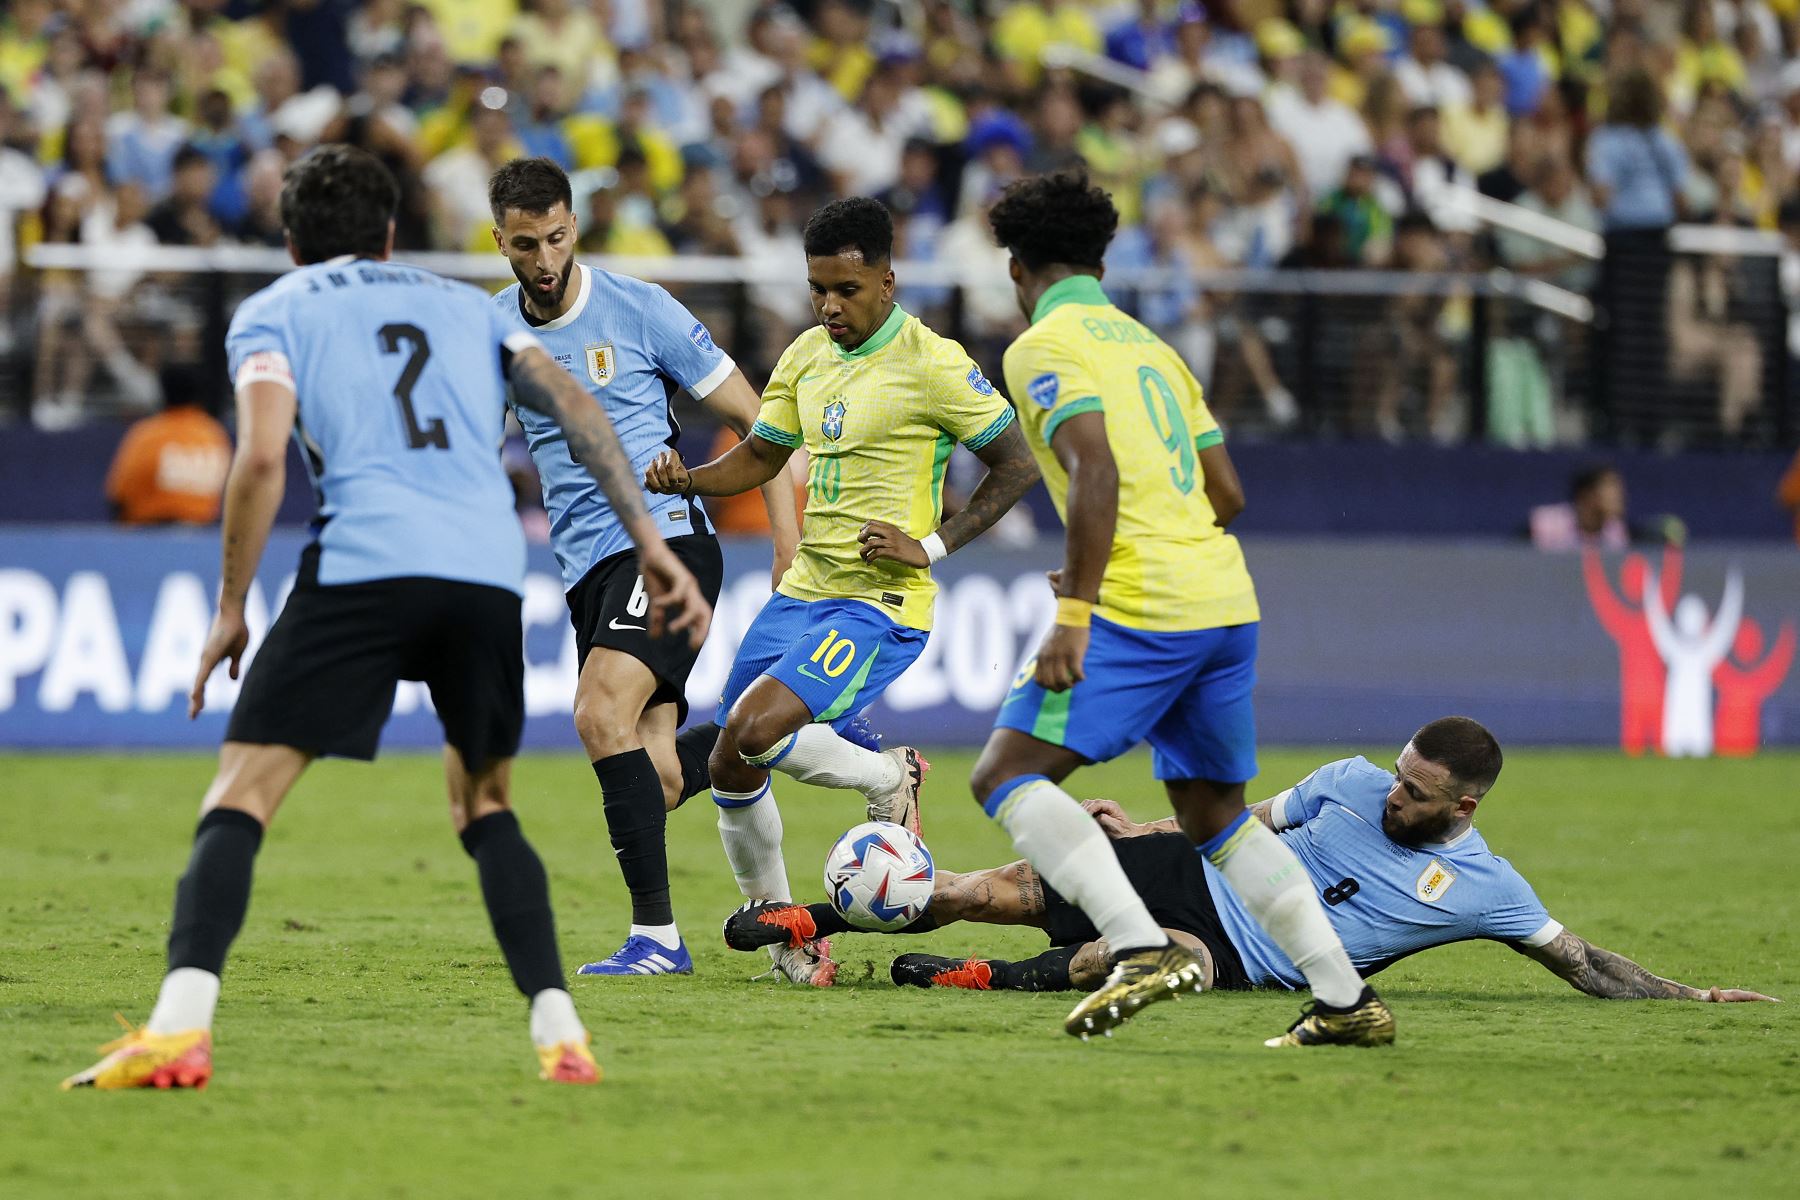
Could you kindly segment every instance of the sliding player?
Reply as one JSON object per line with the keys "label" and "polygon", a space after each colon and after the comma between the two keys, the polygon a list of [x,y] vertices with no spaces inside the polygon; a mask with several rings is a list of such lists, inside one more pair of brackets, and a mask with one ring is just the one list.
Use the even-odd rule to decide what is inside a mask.
{"label": "sliding player", "polygon": [[207,677],[224,660],[235,678],[249,639],[243,606],[283,493],[287,438],[298,437],[321,507],[293,592],[253,661],[230,723],[175,902],[166,976],[148,1024],[109,1046],[101,1062],[65,1081],[64,1087],[204,1087],[211,1075],[211,1030],[225,957],[248,912],[254,856],[284,796],[315,756],[373,759],[400,679],[425,681],[445,731],[444,759],[453,824],[475,864],[492,924],[516,985],[530,1000],[530,1030],[545,1080],[593,1083],[600,1077],[562,974],[545,872],[510,807],[510,769],[523,723],[522,596],[526,549],[495,447],[509,381],[517,401],[560,420],[572,452],[600,483],[640,552],[652,624],[702,640],[711,613],[693,578],[664,544],[640,497],[632,467],[604,415],[529,334],[509,329],[480,290],[411,267],[390,266],[398,185],[377,159],[335,144],[314,151],[289,169],[280,204],[294,271],[242,302],[226,342],[236,383],[239,441],[225,497],[221,597],[190,698],[190,717],[201,709]]}
{"label": "sliding player", "polygon": [[[815,211],[803,236],[817,326],[798,337],[776,365],[750,438],[714,462],[687,471],[672,453],[654,464],[645,481],[651,491],[684,496],[736,495],[776,477],[803,443],[811,458],[804,534],[793,565],[743,638],[717,713],[724,728],[710,765],[722,839],[742,894],[752,900],[790,900],[770,771],[775,768],[803,782],[857,790],[867,798],[869,817],[917,827],[917,794],[929,765],[908,746],[874,754],[840,737],[841,730],[919,655],[928,637],[935,591],[929,566],[990,528],[1038,478],[1012,410],[959,345],[932,332],[894,303],[891,215],[875,200],[851,197]],[[989,467],[965,508],[940,525],[942,483],[949,455],[959,440]],[[835,970],[818,945],[777,950],[778,967],[791,981],[827,984]]]}
{"label": "sliding player", "polygon": [[[718,729],[707,723],[676,736],[688,713],[684,690],[699,651],[682,636],[651,637],[645,620],[645,591],[632,541],[604,493],[573,458],[556,420],[522,407],[516,412],[539,473],[580,656],[574,711],[575,726],[599,783],[609,836],[633,902],[629,938],[611,957],[580,967],[581,975],[691,974],[694,965],[673,918],[666,847],[666,813],[699,789]],[[687,309],[660,286],[576,263],[577,225],[568,177],[552,159],[510,160],[488,182],[495,240],[519,282],[494,297],[507,322],[535,334],[608,415],[638,475],[679,436],[672,400],[680,391],[692,396],[743,438],[759,412],[756,391]],[[652,496],[646,505],[673,553],[694,573],[708,602],[716,604],[724,573],[720,546],[702,506],[688,498]],[[792,490],[783,477],[762,485],[774,540],[776,579],[791,560],[798,533]]]}
{"label": "sliding player", "polygon": [[1078,174],[1057,174],[1015,182],[988,214],[997,241],[1008,250],[1017,300],[1032,325],[1005,353],[1006,381],[1067,532],[1054,627],[1005,701],[973,776],[974,795],[1046,881],[1088,914],[1107,939],[1117,963],[1105,984],[1071,1013],[1064,1028],[1076,1037],[1109,1032],[1142,1006],[1200,988],[1205,964],[1164,934],[1124,875],[1102,832],[1056,784],[1085,763],[1110,760],[1146,738],[1182,828],[1311,984],[1317,1003],[1287,1037],[1296,1044],[1392,1042],[1394,1018],[1356,972],[1289,849],[1244,808],[1244,783],[1256,774],[1251,698],[1259,619],[1256,595],[1238,543],[1223,528],[1243,506],[1242,491],[1197,382],[1170,346],[1110,303],[1098,280],[1118,216],[1109,197]]}
{"label": "sliding player", "polygon": [[[1490,850],[1472,820],[1502,766],[1498,745],[1484,727],[1467,718],[1447,716],[1419,729],[1389,772],[1359,757],[1326,764],[1293,787],[1251,809],[1295,851],[1359,969],[1372,974],[1422,950],[1466,940],[1495,940],[1538,962],[1585,994],[1599,998],[1745,1002],[1771,999],[1750,990],[1693,987],[1658,977],[1623,956],[1594,946],[1553,920],[1519,872]],[[1018,963],[978,956],[956,959],[916,953],[896,957],[890,971],[895,984],[987,990],[1051,991],[1096,988],[1107,975],[1108,946],[1085,915],[1042,882],[1027,862],[981,871],[937,874],[930,908],[900,933],[922,933],[961,921],[1041,928],[1056,948]],[[1195,949],[1207,963],[1208,988],[1301,987],[1304,979],[1248,914],[1209,862],[1195,854],[1173,818],[1138,825],[1110,800],[1083,804],[1107,832],[1127,876],[1170,937]],[[747,949],[786,937],[851,931],[828,903],[735,918],[725,932],[734,948]]]}

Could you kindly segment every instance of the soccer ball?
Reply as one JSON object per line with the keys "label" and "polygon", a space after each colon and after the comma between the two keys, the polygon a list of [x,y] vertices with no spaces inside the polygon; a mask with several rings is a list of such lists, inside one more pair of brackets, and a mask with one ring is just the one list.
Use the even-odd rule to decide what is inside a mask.
{"label": "soccer ball", "polygon": [[833,908],[853,926],[870,931],[892,932],[904,927],[923,913],[932,896],[934,865],[930,853],[918,837],[900,825],[883,822],[867,822],[854,827],[840,837],[827,856],[824,871],[824,883]]}

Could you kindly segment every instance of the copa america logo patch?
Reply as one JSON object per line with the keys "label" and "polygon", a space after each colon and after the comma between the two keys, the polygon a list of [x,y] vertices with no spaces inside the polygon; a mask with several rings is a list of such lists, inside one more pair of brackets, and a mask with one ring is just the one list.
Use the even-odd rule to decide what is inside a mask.
{"label": "copa america logo patch", "polygon": [[1053,407],[1057,400],[1059,392],[1059,380],[1055,373],[1045,373],[1033,379],[1028,385],[1028,393],[1034,402],[1046,409]]}
{"label": "copa america logo patch", "polygon": [[847,408],[843,401],[839,400],[832,403],[824,409],[821,428],[823,434],[827,439],[835,441],[841,437]]}
{"label": "copa america logo patch", "polygon": [[711,353],[715,348],[714,344],[704,324],[700,322],[696,322],[689,332],[688,337],[700,350]]}
{"label": "copa america logo patch", "polygon": [[985,377],[980,368],[977,366],[972,368],[967,377],[967,381],[974,391],[981,395],[993,395],[995,388]]}

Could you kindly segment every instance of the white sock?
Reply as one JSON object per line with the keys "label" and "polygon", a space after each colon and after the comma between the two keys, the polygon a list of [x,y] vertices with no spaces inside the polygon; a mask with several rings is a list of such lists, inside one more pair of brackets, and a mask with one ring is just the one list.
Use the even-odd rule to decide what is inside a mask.
{"label": "white sock", "polygon": [[532,997],[530,1009],[530,1031],[534,1045],[542,1047],[557,1045],[566,1042],[585,1042],[586,1031],[577,1013],[570,993],[560,988],[543,989]]}
{"label": "white sock", "polygon": [[632,923],[629,930],[630,935],[647,937],[667,949],[676,949],[681,941],[677,925],[673,923],[653,926]]}
{"label": "white sock", "polygon": [[749,764],[779,771],[805,783],[826,787],[856,790],[871,798],[899,787],[905,769],[892,758],[850,743],[825,724],[805,725],[761,756],[744,758]]}
{"label": "white sock", "polygon": [[1006,830],[1018,851],[1051,886],[1085,913],[1115,954],[1166,945],[1169,939],[1151,915],[1125,875],[1105,833],[1071,796],[1040,776],[996,795],[1000,802],[990,799],[990,812]]}
{"label": "white sock", "polygon": [[221,983],[219,976],[199,968],[184,967],[171,970],[162,983],[158,999],[146,1027],[151,1033],[170,1034],[196,1029],[211,1029]]}
{"label": "white sock", "polygon": [[740,890],[747,899],[792,900],[782,853],[782,823],[770,783],[766,782],[762,788],[753,793],[735,793],[713,788],[714,803],[718,805],[718,827],[727,857]]}
{"label": "white sock", "polygon": [[1340,1008],[1354,1003],[1364,986],[1313,889],[1305,869],[1280,837],[1251,815],[1207,855],[1243,905],[1306,978],[1317,1000]]}

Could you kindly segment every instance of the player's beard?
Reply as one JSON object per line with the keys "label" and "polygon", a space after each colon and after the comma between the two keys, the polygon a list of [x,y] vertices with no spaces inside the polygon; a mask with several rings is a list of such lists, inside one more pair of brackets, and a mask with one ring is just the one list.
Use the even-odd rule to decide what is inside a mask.
{"label": "player's beard", "polygon": [[1445,841],[1456,821],[1456,813],[1454,809],[1442,815],[1422,816],[1408,822],[1398,821],[1391,812],[1384,811],[1382,819],[1383,832],[1395,843],[1410,846],[1433,845]]}
{"label": "player's beard", "polygon": [[536,289],[536,275],[528,277],[522,274],[515,268],[515,276],[526,295],[531,298],[534,306],[549,310],[560,308],[570,282],[575,264],[575,257],[572,253],[566,263],[554,292],[546,297]]}

